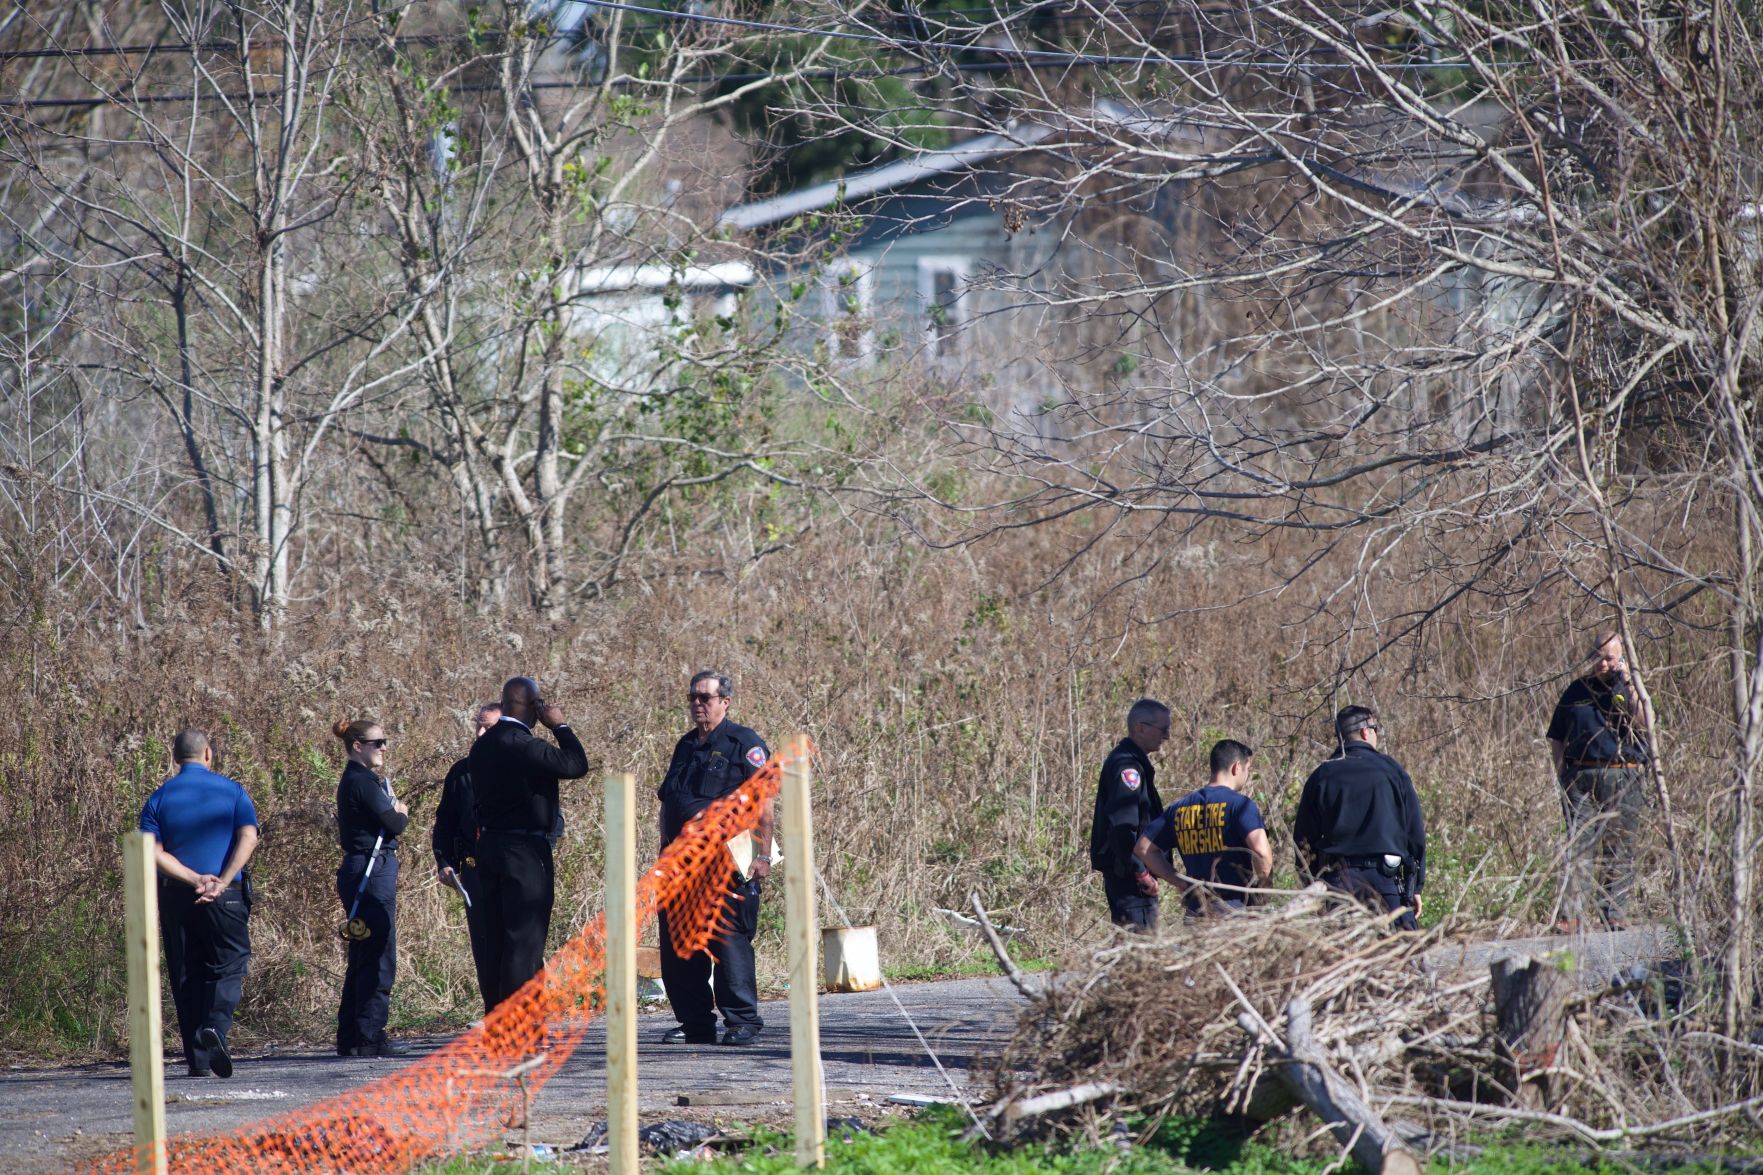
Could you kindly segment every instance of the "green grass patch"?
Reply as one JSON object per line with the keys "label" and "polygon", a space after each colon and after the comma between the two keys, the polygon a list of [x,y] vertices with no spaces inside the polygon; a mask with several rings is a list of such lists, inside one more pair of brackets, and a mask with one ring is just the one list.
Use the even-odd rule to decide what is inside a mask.
{"label": "green grass patch", "polygon": [[[1216,1172],[1222,1175],[1321,1175],[1325,1171],[1365,1175],[1359,1164],[1331,1162],[1332,1156],[1299,1158],[1211,1123],[1189,1120],[1166,1120],[1147,1144],[1134,1146],[1030,1144],[1002,1150],[960,1141],[967,1122],[956,1109],[938,1109],[897,1123],[880,1133],[828,1138],[826,1171],[841,1175],[885,1175],[905,1171],[935,1175],[1043,1175],[1183,1175],[1190,1172]],[[1632,1175],[1635,1168],[1615,1156],[1593,1160],[1578,1150],[1492,1145],[1472,1162],[1434,1161],[1427,1166],[1428,1175]],[[667,1162],[659,1169],[677,1175],[695,1172],[753,1175],[788,1175],[796,1170],[790,1137],[756,1130],[754,1148],[707,1163],[695,1161]],[[1687,1173],[1715,1169],[1684,1167]]]}
{"label": "green grass patch", "polygon": [[[1002,977],[996,961],[989,958],[973,959],[944,963],[929,963],[907,964],[882,969],[883,975],[890,980],[907,981],[921,981],[977,977]],[[1019,969],[1026,972],[1039,972],[1052,970],[1055,966],[1052,960],[1037,958],[1012,959]]]}
{"label": "green grass patch", "polygon": [[[1134,1146],[1030,1144],[1004,1149],[960,1141],[968,1121],[954,1108],[938,1108],[897,1122],[880,1132],[828,1138],[826,1170],[834,1175],[892,1175],[898,1171],[937,1175],[1173,1175],[1210,1171],[1222,1175],[1319,1175],[1328,1170],[1345,1175],[1366,1175],[1357,1163],[1338,1164],[1328,1156],[1297,1159],[1263,1142],[1246,1140],[1215,1124],[1192,1120],[1165,1121],[1147,1144]],[[1616,1156],[1596,1160],[1575,1149],[1495,1144],[1472,1162],[1433,1161],[1425,1168],[1430,1175],[1633,1175],[1635,1168]],[[674,1175],[793,1175],[796,1170],[791,1136],[761,1128],[753,1131],[753,1146],[712,1160],[662,1160],[654,1169]],[[488,1175],[511,1170],[507,1158],[460,1157],[419,1169],[422,1175]],[[534,1160],[529,1169],[538,1172],[567,1172],[581,1169],[568,1161]],[[1685,1167],[1685,1173],[1714,1172],[1714,1167]]]}

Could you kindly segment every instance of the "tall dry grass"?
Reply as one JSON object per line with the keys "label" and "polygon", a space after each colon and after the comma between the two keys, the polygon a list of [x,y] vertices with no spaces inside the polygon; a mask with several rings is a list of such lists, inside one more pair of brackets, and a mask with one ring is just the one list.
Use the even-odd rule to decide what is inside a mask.
{"label": "tall dry grass", "polygon": [[[355,576],[378,586],[343,605],[310,607],[267,636],[208,579],[170,583],[142,623],[57,597],[47,583],[14,586],[15,622],[0,630],[0,670],[17,704],[17,721],[0,729],[0,903],[0,1044],[36,1056],[115,1054],[126,1046],[118,839],[170,766],[166,748],[176,728],[197,725],[216,735],[219,768],[248,786],[261,816],[253,963],[236,1032],[244,1049],[273,1039],[328,1040],[342,968],[333,812],[341,755],[327,728],[337,717],[373,716],[393,738],[387,764],[415,819],[403,853],[394,1027],[459,1023],[477,1011],[459,900],[436,885],[426,846],[441,775],[468,746],[470,711],[513,672],[536,673],[584,739],[592,774],[563,788],[567,818],[553,935],[567,936],[600,907],[600,775],[627,770],[652,787],[685,725],[681,701],[690,671],[722,666],[736,679],[735,717],[775,742],[800,729],[815,739],[819,865],[840,904],[879,923],[885,966],[946,964],[972,956],[977,945],[932,913],[979,891],[1000,920],[1028,929],[1021,950],[1053,957],[1103,934],[1101,893],[1084,853],[1096,770],[1134,698],[1150,693],[1175,707],[1175,735],[1158,764],[1166,799],[1202,782],[1205,749],[1226,734],[1257,746],[1256,789],[1286,873],[1297,787],[1326,747],[1326,716],[1347,700],[1376,703],[1424,798],[1431,835],[1431,902],[1528,925],[1549,916],[1560,819],[1541,730],[1581,646],[1588,616],[1545,598],[1521,611],[1461,608],[1355,676],[1350,696],[1333,685],[1343,656],[1337,623],[1305,585],[1274,591],[1311,552],[1296,544],[1235,545],[1202,535],[1143,575],[1144,536],[1107,543],[1043,588],[1046,572],[1089,535],[1077,521],[945,552],[824,526],[787,554],[717,576],[651,581],[551,627],[532,614],[481,615],[458,603],[452,586],[400,568],[395,555]],[[1686,843],[1702,846],[1720,790],[1721,664],[1696,638],[1663,633],[1649,646]],[[1638,902],[1655,915],[1669,909],[1657,827],[1643,829]],[[781,902],[768,901],[759,946],[763,983],[781,981]]]}

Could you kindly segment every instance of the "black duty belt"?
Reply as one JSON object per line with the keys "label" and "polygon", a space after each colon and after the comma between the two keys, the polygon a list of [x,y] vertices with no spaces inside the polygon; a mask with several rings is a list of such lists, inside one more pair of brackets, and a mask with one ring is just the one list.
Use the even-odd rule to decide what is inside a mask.
{"label": "black duty belt", "polygon": [[1573,770],[1596,769],[1642,769],[1646,764],[1637,761],[1619,760],[1582,760],[1569,762],[1568,766]]}
{"label": "black duty belt", "polygon": [[480,836],[487,835],[514,836],[549,839],[549,834],[543,831],[530,829],[504,828],[497,828],[485,827],[480,830]]}
{"label": "black duty belt", "polygon": [[[1327,867],[1345,867],[1359,869],[1377,869],[1383,867],[1384,859],[1384,853],[1375,856],[1355,857],[1328,857],[1327,862]],[[1391,856],[1400,856],[1400,854],[1387,854]]]}

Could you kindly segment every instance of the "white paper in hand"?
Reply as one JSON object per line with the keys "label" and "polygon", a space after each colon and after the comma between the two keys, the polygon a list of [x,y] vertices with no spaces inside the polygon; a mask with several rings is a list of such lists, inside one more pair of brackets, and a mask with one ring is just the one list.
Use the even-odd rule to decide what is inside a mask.
{"label": "white paper in hand", "polygon": [[756,853],[752,831],[742,831],[727,841],[727,848],[732,858],[737,873],[743,882],[750,880],[752,873],[752,866]]}

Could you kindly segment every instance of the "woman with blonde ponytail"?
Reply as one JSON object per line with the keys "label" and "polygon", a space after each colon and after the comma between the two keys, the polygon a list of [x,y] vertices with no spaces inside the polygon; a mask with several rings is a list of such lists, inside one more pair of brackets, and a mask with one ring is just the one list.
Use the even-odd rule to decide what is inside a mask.
{"label": "woman with blonde ponytail", "polygon": [[346,913],[348,947],[347,966],[338,1014],[337,1052],[339,1056],[401,1056],[410,1050],[386,1036],[385,1029],[395,972],[395,902],[398,867],[396,839],[408,824],[407,807],[393,795],[389,780],[382,775],[388,738],[378,722],[363,720],[335,722],[331,732],[342,742],[347,758],[337,792],[338,824],[343,855],[337,878],[338,894]]}

